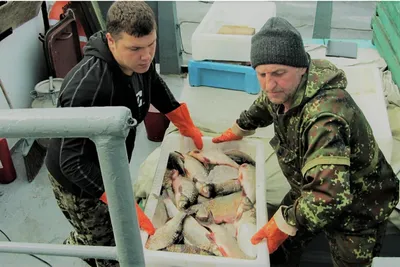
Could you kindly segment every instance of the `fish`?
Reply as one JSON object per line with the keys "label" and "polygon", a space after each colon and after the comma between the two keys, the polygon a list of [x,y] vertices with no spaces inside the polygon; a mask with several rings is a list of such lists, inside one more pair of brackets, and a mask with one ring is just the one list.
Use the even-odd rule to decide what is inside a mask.
{"label": "fish", "polygon": [[219,183],[223,183],[229,180],[236,179],[237,179],[239,174],[237,169],[233,167],[224,165],[217,165],[209,172],[208,179],[207,179],[209,183],[213,183],[215,184]]}
{"label": "fish", "polygon": [[212,212],[213,218],[216,224],[223,223],[230,223],[234,222],[237,216],[237,211],[239,207],[243,197],[241,192],[237,192],[229,195],[224,196],[215,198],[205,202],[191,206],[188,210],[195,213],[196,219],[203,221],[209,219],[209,212]]}
{"label": "fish", "polygon": [[172,184],[172,175],[178,170],[170,169],[166,169],[166,171],[165,171],[162,185],[164,190],[167,194],[171,199],[175,200],[175,195],[173,191]]}
{"label": "fish", "polygon": [[198,191],[200,195],[208,199],[216,196],[215,187],[213,184],[204,183],[197,181],[195,181],[195,186]]}
{"label": "fish", "polygon": [[195,158],[201,162],[207,167],[208,164],[219,165],[224,165],[233,167],[237,169],[238,169],[240,165],[238,164],[229,157],[222,152],[216,149],[211,149],[213,150],[193,150],[188,153],[191,156]]}
{"label": "fish", "polygon": [[236,239],[239,247],[244,254],[250,259],[255,259],[257,256],[257,247],[252,244],[251,242],[251,238],[257,231],[256,225],[254,224],[249,223],[247,224],[242,224],[237,231],[237,235]]}
{"label": "fish", "polygon": [[208,201],[209,201],[209,199],[201,195],[199,195],[197,201],[197,203],[202,203]]}
{"label": "fish", "polygon": [[158,201],[153,218],[152,219],[153,226],[157,229],[163,226],[167,222],[169,218],[163,199],[159,198]]}
{"label": "fish", "polygon": [[239,166],[239,176],[238,180],[239,180],[242,186],[244,194],[248,197],[250,201],[254,204],[256,203],[256,171],[255,167],[249,164],[246,163]]}
{"label": "fish", "polygon": [[178,213],[163,226],[157,229],[154,234],[149,237],[146,243],[145,247],[150,250],[160,250],[165,248],[180,241],[183,228],[183,224],[184,218],[189,214],[183,211],[179,211]]}
{"label": "fish", "polygon": [[[212,219],[208,222],[199,222],[211,230],[211,233],[207,235],[210,241],[215,243],[218,247],[219,250],[224,257],[227,257],[241,259],[248,259],[248,256],[241,250],[235,237],[230,234],[228,230],[222,225],[216,224]],[[210,213],[210,219],[215,216]]]}
{"label": "fish", "polygon": [[236,233],[237,231],[235,225],[232,223],[221,223],[223,224],[219,224],[224,227],[229,234],[236,238],[237,233]]}
{"label": "fish", "polygon": [[173,244],[175,245],[171,245],[165,248],[164,251],[180,253],[195,254],[201,255],[205,255],[216,256],[213,253],[199,248],[195,246],[186,244]]}
{"label": "fish", "polygon": [[196,180],[203,183],[209,182],[208,178],[209,174],[207,170],[203,164],[195,158],[187,154],[182,154],[184,162],[184,166],[185,172],[187,177],[195,181]]}
{"label": "fish", "polygon": [[240,248],[250,259],[255,259],[257,255],[257,247],[251,243],[251,237],[257,232],[256,219],[256,210],[257,209],[253,208],[244,212],[240,220],[236,221],[234,225],[236,229],[236,238],[238,242]]}
{"label": "fish", "polygon": [[252,157],[242,151],[234,149],[228,151],[224,151],[224,154],[231,158],[233,160],[240,165],[244,164],[246,163],[251,165],[256,166],[256,163]]}
{"label": "fish", "polygon": [[234,179],[226,181],[223,183],[212,184],[212,185],[214,188],[213,190],[216,195],[222,196],[237,192],[241,191],[242,189],[242,188],[241,184],[238,179]]}
{"label": "fish", "polygon": [[186,209],[193,204],[194,204],[197,199],[199,193],[195,186],[195,185],[192,181],[185,177],[180,175],[177,171],[175,171],[172,176],[172,186],[175,194],[175,198],[176,204],[179,209]]}
{"label": "fish", "polygon": [[248,197],[242,194],[242,196],[241,201],[237,210],[236,219],[234,220],[240,220],[244,212],[245,212],[254,208],[254,204],[252,203]]}
{"label": "fish", "polygon": [[[185,244],[191,245],[197,247],[201,249],[209,252],[215,255],[221,256],[221,255],[215,243],[211,242],[207,237],[207,235],[210,232],[196,220],[191,216],[187,216],[184,220],[183,224],[183,228],[182,232]],[[172,217],[178,215],[179,211],[169,198],[162,199],[165,204],[167,211]]]}
{"label": "fish", "polygon": [[170,151],[167,163],[167,169],[173,170],[174,169],[178,171],[180,175],[181,175],[185,176],[186,174],[184,164],[184,157],[182,153],[175,151],[171,152]]}
{"label": "fish", "polygon": [[184,220],[183,227],[183,235],[184,241],[203,250],[208,251],[217,256],[223,256],[218,249],[218,247],[214,242],[210,242],[208,236],[210,232],[195,219],[191,216],[189,216]]}
{"label": "fish", "polygon": [[256,208],[254,207],[252,207],[242,213],[242,215],[239,219],[234,222],[234,224],[237,230],[239,228],[241,224],[246,224],[250,223],[256,225]]}

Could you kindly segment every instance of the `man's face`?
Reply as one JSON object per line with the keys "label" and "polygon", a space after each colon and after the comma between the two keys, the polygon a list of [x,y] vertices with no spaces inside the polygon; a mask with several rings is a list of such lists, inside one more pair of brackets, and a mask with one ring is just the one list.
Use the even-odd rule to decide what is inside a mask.
{"label": "man's face", "polygon": [[134,72],[139,73],[145,73],[149,68],[153,60],[155,54],[157,34],[155,30],[148,35],[140,37],[135,37],[128,34],[124,32],[120,34],[119,39],[115,40],[108,32],[106,36],[108,41],[108,45],[114,57],[118,63],[125,74],[130,75]]}
{"label": "man's face", "polygon": [[301,80],[302,75],[306,72],[306,68],[297,68],[289,66],[274,64],[267,64],[265,65],[260,65],[255,68],[260,85],[262,89],[266,94],[269,100],[274,104],[283,104],[287,111],[290,107],[292,98],[295,93],[298,86]]}

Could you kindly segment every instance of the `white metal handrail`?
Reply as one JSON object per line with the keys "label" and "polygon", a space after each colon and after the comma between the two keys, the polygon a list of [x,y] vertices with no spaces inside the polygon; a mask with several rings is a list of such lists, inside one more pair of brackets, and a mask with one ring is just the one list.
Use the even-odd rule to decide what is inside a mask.
{"label": "white metal handrail", "polygon": [[9,253],[38,254],[61,256],[71,256],[83,258],[114,259],[119,261],[121,267],[145,266],[143,249],[134,201],[134,196],[131,183],[128,159],[125,144],[125,140],[131,128],[137,126],[137,122],[132,118],[130,110],[124,107],[78,107],[74,108],[56,108],[0,110],[0,137],[5,138],[66,138],[70,137],[83,138],[89,138],[96,144],[102,176],[107,196],[109,209],[116,245],[115,247],[97,246],[82,246],[47,244],[11,242],[0,242],[0,252]]}

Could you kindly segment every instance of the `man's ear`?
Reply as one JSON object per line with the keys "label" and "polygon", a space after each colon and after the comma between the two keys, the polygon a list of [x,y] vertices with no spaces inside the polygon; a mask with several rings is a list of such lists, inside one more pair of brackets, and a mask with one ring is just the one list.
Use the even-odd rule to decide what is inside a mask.
{"label": "man's ear", "polygon": [[110,33],[106,33],[106,37],[109,45],[113,45],[115,42],[115,41],[112,37]]}
{"label": "man's ear", "polygon": [[307,69],[308,68],[300,68],[299,71],[301,75],[304,75],[306,73]]}

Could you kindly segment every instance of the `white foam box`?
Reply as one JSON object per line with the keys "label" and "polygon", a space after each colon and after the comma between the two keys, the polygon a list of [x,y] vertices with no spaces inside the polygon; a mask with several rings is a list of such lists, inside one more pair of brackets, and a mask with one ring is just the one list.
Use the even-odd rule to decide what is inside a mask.
{"label": "white foam box", "polygon": [[210,60],[227,61],[250,62],[250,57],[251,35],[218,34],[219,29],[224,25],[230,25],[247,26],[255,29],[256,34],[269,18],[276,16],[276,6],[274,2],[264,1],[249,1],[235,2],[215,1],[196,29],[191,38],[192,56],[192,60]]}
{"label": "white foam box", "polygon": [[[150,266],[159,267],[163,266],[186,267],[210,267],[257,266],[270,267],[269,255],[265,239],[256,246],[257,250],[257,258],[254,260],[237,259],[225,257],[178,253],[173,252],[149,250],[145,248],[148,237],[147,233],[141,230],[141,234],[146,266]],[[203,141],[204,145],[203,150],[210,149],[219,149],[222,151],[233,149],[241,150],[251,156],[256,162],[256,215],[257,229],[261,228],[267,221],[265,187],[265,180],[264,163],[265,159],[264,152],[264,144],[257,140],[251,139],[215,144],[211,142],[211,137],[203,137]],[[158,201],[153,194],[159,196],[162,187],[162,183],[166,168],[170,152],[177,151],[185,153],[196,148],[192,140],[175,133],[171,133],[165,137],[161,147],[160,157],[156,170],[153,184],[151,192],[144,211],[150,220],[153,218]]]}

